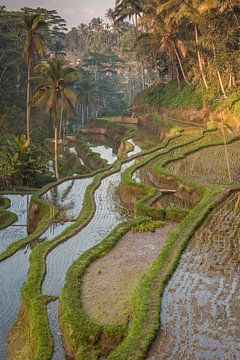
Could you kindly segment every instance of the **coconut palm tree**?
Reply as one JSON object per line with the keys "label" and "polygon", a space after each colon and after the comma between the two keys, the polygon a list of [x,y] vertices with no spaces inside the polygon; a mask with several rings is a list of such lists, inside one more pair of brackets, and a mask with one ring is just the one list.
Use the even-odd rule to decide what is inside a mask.
{"label": "coconut palm tree", "polygon": [[28,70],[27,95],[27,101],[26,124],[26,128],[28,141],[30,138],[30,82],[29,80],[31,76],[31,70],[34,63],[34,59],[37,57],[43,57],[45,52],[45,46],[44,33],[47,29],[47,25],[45,21],[42,20],[40,14],[30,13],[25,12],[23,15],[23,30],[24,34],[23,51],[23,55],[26,61]]}
{"label": "coconut palm tree", "polygon": [[160,15],[161,13],[165,18],[166,23],[171,19],[175,18],[177,23],[182,18],[187,17],[194,26],[195,40],[197,56],[200,70],[202,77],[203,82],[206,89],[210,89],[209,88],[204,69],[200,42],[199,38],[198,19],[199,21],[200,14],[198,10],[198,1],[194,1],[186,0],[187,1],[179,0],[168,0],[166,1],[160,1],[160,4],[157,9],[157,13]]}
{"label": "coconut palm tree", "polygon": [[36,106],[41,106],[46,105],[48,111],[53,114],[54,138],[55,145],[54,149],[55,155],[55,175],[57,179],[59,178],[58,169],[58,116],[64,106],[67,112],[73,114],[75,113],[74,106],[77,99],[75,93],[68,87],[75,79],[79,78],[79,72],[78,72],[72,68],[68,67],[66,62],[62,60],[53,60],[46,63],[41,63],[35,67],[35,72],[40,75],[29,79],[36,84],[36,88],[32,98],[32,104]]}

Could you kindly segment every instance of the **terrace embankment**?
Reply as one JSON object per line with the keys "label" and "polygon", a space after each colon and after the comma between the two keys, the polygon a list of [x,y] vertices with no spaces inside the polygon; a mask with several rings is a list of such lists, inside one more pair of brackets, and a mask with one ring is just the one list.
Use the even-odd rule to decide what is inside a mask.
{"label": "terrace embankment", "polygon": [[126,324],[130,316],[131,302],[131,293],[138,283],[140,278],[148,269],[157,256],[166,239],[168,232],[176,227],[176,223],[166,222],[163,227],[157,229],[153,232],[149,231],[145,232],[135,232],[131,231],[122,237],[112,251],[103,257],[91,264],[83,278],[82,295],[83,306],[89,317],[94,321],[102,325],[111,324]]}
{"label": "terrace embankment", "polygon": [[240,222],[239,218],[240,206],[240,192],[234,192],[213,210],[193,236],[183,255],[177,268],[166,288],[163,295],[161,314],[161,327],[147,358],[152,360],[165,359],[211,359],[215,358],[222,359],[238,359],[240,355],[239,338],[239,299],[240,295],[239,272],[239,260]]}

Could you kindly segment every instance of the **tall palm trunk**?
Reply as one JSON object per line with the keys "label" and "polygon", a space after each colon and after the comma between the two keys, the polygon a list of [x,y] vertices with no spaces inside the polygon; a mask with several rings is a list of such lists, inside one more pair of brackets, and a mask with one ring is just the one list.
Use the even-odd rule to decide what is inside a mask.
{"label": "tall palm trunk", "polygon": [[187,78],[183,67],[182,62],[177,50],[175,43],[173,41],[174,51],[175,53],[180,67],[183,77],[185,81],[189,86],[190,84]]}
{"label": "tall palm trunk", "polygon": [[59,138],[61,138],[62,134],[63,118],[64,103],[63,99],[63,95],[61,95],[61,110],[60,117],[59,132]]}
{"label": "tall palm trunk", "polygon": [[55,162],[55,176],[58,181],[59,176],[58,171],[58,134],[57,117],[57,112],[55,108],[54,113],[54,146]]}
{"label": "tall palm trunk", "polygon": [[199,49],[199,45],[198,30],[196,22],[195,25],[195,38],[197,50],[197,54],[199,63],[199,67],[201,72],[202,78],[206,89],[207,89],[208,91],[209,87],[207,83],[203,68],[201,55]]}
{"label": "tall palm trunk", "polygon": [[30,84],[31,70],[31,66],[29,62],[28,67],[28,72],[27,89],[27,104],[26,119],[26,123],[27,139],[30,140]]}
{"label": "tall palm trunk", "polygon": [[223,83],[222,79],[217,63],[217,59],[215,46],[214,42],[212,42],[212,46],[213,50],[214,58],[217,71],[217,75],[218,75],[219,82],[221,89],[222,92],[225,99],[227,98],[227,97]]}

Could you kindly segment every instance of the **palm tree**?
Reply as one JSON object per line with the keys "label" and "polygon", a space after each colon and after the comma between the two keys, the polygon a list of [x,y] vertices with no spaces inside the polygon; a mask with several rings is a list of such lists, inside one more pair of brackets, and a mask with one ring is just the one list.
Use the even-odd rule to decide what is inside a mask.
{"label": "palm tree", "polygon": [[53,114],[55,151],[55,177],[59,179],[58,168],[58,114],[60,113],[63,106],[66,108],[67,112],[73,114],[75,113],[74,106],[76,99],[75,93],[69,88],[69,84],[79,77],[79,73],[72,68],[68,67],[66,62],[62,60],[53,60],[46,63],[41,63],[35,67],[35,72],[39,74],[39,75],[30,79],[32,81],[36,84],[36,88],[32,98],[32,105],[39,106],[47,105],[47,110]]}
{"label": "palm tree", "polygon": [[176,18],[178,22],[181,18],[188,17],[194,25],[195,40],[197,56],[200,70],[205,88],[208,90],[209,88],[206,78],[204,70],[203,63],[202,54],[200,50],[201,46],[199,39],[199,31],[197,22],[199,18],[200,14],[197,6],[199,1],[193,1],[185,0],[187,1],[179,0],[169,0],[162,2],[157,9],[157,13],[165,16],[165,21],[167,22],[171,19]]}
{"label": "palm tree", "polygon": [[[93,109],[95,105],[97,94],[97,90],[95,82],[91,81],[90,79],[86,77],[86,78],[81,81],[81,82],[76,84],[76,88],[78,95],[78,101],[80,105],[81,109],[81,121],[83,125],[86,118],[87,121],[88,120],[90,112],[91,109],[93,113]],[[96,118],[97,116],[97,110],[96,112]]]}
{"label": "palm tree", "polygon": [[26,61],[28,70],[27,95],[27,104],[26,125],[27,135],[28,141],[30,138],[30,82],[29,80],[31,76],[31,71],[34,61],[35,57],[43,57],[45,52],[45,43],[44,36],[43,32],[47,30],[47,26],[46,22],[42,20],[40,14],[30,13],[25,12],[23,15],[23,26],[24,36],[23,51],[23,55]]}

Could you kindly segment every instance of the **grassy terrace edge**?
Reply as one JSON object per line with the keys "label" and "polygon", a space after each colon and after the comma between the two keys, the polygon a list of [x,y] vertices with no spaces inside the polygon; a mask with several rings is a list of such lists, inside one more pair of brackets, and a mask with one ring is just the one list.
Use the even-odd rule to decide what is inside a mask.
{"label": "grassy terrace edge", "polygon": [[[96,359],[99,355],[99,347],[97,343],[103,333],[108,336],[114,337],[117,342],[126,335],[126,338],[116,351],[109,356],[109,359],[135,359],[139,351],[139,342],[133,347],[133,338],[142,338],[141,332],[143,327],[139,325],[139,321],[143,321],[137,310],[133,315],[133,324],[127,336],[127,328],[115,326],[101,326],[92,322],[82,307],[80,299],[80,294],[82,277],[88,266],[96,259],[106,254],[112,248],[108,246],[106,250],[98,245],[94,250],[84,254],[69,268],[66,281],[60,297],[60,320],[68,353],[75,355],[77,359]],[[153,272],[156,276],[156,269],[160,269],[166,262],[166,256],[169,256],[176,239],[189,223],[192,224],[193,216],[199,215],[193,225],[190,232],[186,236],[181,244],[181,251],[178,255],[178,260],[182,252],[185,247],[188,240],[194,231],[204,219],[208,213],[212,208],[211,199],[220,192],[220,188],[210,191],[204,186],[196,185],[204,194],[200,203],[189,213],[181,209],[174,211],[171,209],[164,209],[170,219],[181,220],[187,215],[186,219],[181,222],[176,232],[171,233],[158,259],[154,264],[150,272],[146,275],[146,280]],[[126,170],[122,175],[122,182],[141,188],[143,197],[142,195],[136,205],[138,219],[144,218],[149,215],[146,211],[148,201],[158,192],[155,188],[139,184],[132,180],[132,174],[138,168],[143,166],[156,157],[160,155],[164,155],[176,148],[193,143],[204,136],[202,135],[197,137],[192,141],[172,147],[161,153],[154,153],[144,158]],[[154,335],[145,339],[146,344],[144,353],[155,335],[159,325],[158,315],[154,322],[154,329],[149,332]],[[154,313],[159,313],[159,306],[160,300],[158,299]],[[146,285],[141,285],[139,290],[141,293],[146,291]],[[204,210],[200,217],[199,211],[202,206]],[[138,310],[140,305],[136,302],[134,305]],[[145,316],[149,312],[149,308],[145,306],[146,310]],[[103,242],[109,243],[108,236]],[[140,297],[146,302],[147,296]],[[136,328],[139,333],[139,337],[136,336]],[[79,329],[84,329],[84,336],[80,330]],[[127,345],[130,340],[130,347]],[[164,283],[167,281],[164,277]],[[117,239],[121,238],[117,235]],[[136,298],[139,298],[139,293]],[[142,355],[143,351],[140,351]]]}
{"label": "grassy terrace edge", "polygon": [[[21,188],[17,189],[17,193],[22,193],[23,194],[33,192],[33,195],[31,199],[31,204],[35,204],[39,210],[39,220],[36,229],[29,235],[23,238],[19,239],[15,242],[9,245],[4,251],[0,253],[0,262],[5,260],[16,253],[16,252],[22,248],[38,239],[48,228],[50,224],[51,218],[51,205],[41,200],[42,195],[43,195],[52,188],[66,181],[74,179],[81,179],[85,178],[92,177],[98,174],[106,171],[112,168],[112,165],[109,165],[104,168],[90,173],[73,177],[69,176],[63,177],[58,181],[45,185],[43,188],[39,189]],[[125,133],[122,139],[123,142],[128,140],[133,134],[133,130],[128,125],[124,124],[114,123],[106,119],[102,120],[94,121],[104,126],[109,127],[110,125],[125,129]],[[6,198],[1,197],[1,195],[12,193],[14,194],[16,191],[10,190],[0,191],[0,199],[3,199],[2,205],[0,203],[0,210],[1,208],[7,209],[11,204],[10,200]],[[15,214],[10,215],[4,212],[4,216],[8,218],[4,224],[2,228],[0,225],[0,229],[1,229],[8,226],[12,223],[18,219],[12,216]],[[132,149],[128,149],[129,152]]]}
{"label": "grassy terrace edge", "polygon": [[[172,159],[166,159],[161,162],[157,162],[154,166],[157,175],[165,175],[170,176],[179,182],[187,184],[203,191],[203,196],[200,202],[192,209],[184,220],[179,224],[178,228],[169,234],[167,241],[158,258],[148,273],[142,278],[142,282],[137,290],[133,307],[135,310],[133,313],[132,325],[126,338],[114,352],[109,356],[108,360],[124,360],[128,359],[135,360],[139,360],[144,359],[147,354],[148,350],[156,335],[159,329],[160,323],[160,318],[161,300],[164,288],[177,266],[182,254],[195,231],[200,226],[207,216],[219,203],[219,194],[224,199],[225,194],[222,186],[217,186],[211,189],[204,185],[190,181],[170,173],[163,168],[166,164],[177,159],[180,159],[188,155],[205,147],[215,146],[224,144],[219,142],[214,144],[207,144],[204,146],[195,147],[190,150],[180,154]],[[140,214],[145,216],[149,214],[149,208],[143,206],[148,201],[151,195],[149,194],[144,198],[140,199],[136,205]],[[237,186],[229,186],[229,189],[235,190],[240,187],[238,184]],[[230,143],[240,138],[234,138],[227,141]]]}
{"label": "grassy terrace edge", "polygon": [[[31,354],[31,358],[40,360],[51,359],[53,348],[53,342],[52,335],[49,328],[46,306],[49,301],[54,299],[42,295],[41,290],[42,285],[46,272],[46,265],[45,261],[47,256],[55,247],[64,242],[73,236],[86,226],[93,217],[95,210],[94,193],[104,178],[115,173],[120,170],[121,165],[132,160],[150,153],[157,150],[156,149],[147,152],[134,155],[128,158],[125,157],[122,161],[118,160],[110,170],[102,170],[96,174],[91,184],[87,187],[84,198],[82,210],[76,222],[68,227],[65,231],[51,241],[39,244],[33,248],[30,258],[30,265],[26,282],[24,284],[21,291],[21,303],[19,315],[17,320],[10,331],[8,338],[11,342],[14,337],[25,336],[22,332],[22,323],[24,318],[28,320],[28,324],[24,326],[27,330],[29,334],[27,340],[23,345],[24,354]],[[45,193],[48,189],[70,178],[66,178],[41,190],[41,194]],[[166,144],[170,141],[169,139]],[[162,148],[162,146],[157,149]]]}

